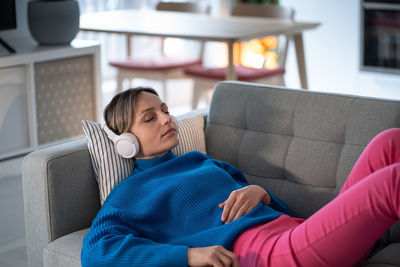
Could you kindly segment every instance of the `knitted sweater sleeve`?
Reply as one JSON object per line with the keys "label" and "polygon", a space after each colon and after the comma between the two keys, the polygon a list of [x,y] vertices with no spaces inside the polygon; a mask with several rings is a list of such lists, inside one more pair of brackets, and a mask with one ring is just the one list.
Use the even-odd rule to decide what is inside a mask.
{"label": "knitted sweater sleeve", "polygon": [[99,266],[179,266],[187,266],[187,246],[156,243],[149,239],[135,235],[133,230],[130,227],[122,211],[117,210],[103,212],[97,217],[93,223],[89,232],[85,237],[81,254],[81,262],[83,267]]}

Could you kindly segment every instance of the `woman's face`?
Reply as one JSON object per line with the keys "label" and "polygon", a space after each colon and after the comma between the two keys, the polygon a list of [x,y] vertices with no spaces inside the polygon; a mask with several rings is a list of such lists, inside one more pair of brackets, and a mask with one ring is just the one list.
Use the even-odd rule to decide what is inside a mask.
{"label": "woman's face", "polygon": [[145,91],[139,93],[137,96],[135,106],[134,121],[130,130],[137,138],[141,149],[136,157],[138,159],[146,159],[158,157],[164,155],[171,149],[177,145],[179,141],[177,135],[176,126],[174,121],[169,114],[167,105],[161,101],[161,99],[156,95]]}

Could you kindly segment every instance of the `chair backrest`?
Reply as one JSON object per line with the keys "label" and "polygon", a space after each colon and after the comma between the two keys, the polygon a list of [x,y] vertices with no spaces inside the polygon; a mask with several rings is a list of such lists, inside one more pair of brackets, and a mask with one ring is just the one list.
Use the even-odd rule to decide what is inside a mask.
{"label": "chair backrest", "polygon": [[[256,17],[275,18],[288,19],[293,20],[294,18],[295,12],[293,8],[285,7],[277,5],[255,4],[239,3],[234,5],[231,11],[231,15],[236,16],[249,16]],[[286,59],[288,48],[289,38],[286,37],[280,50],[279,54],[279,66],[283,68],[285,67]]]}
{"label": "chair backrest", "polygon": [[234,5],[232,9],[231,14],[235,16],[251,16],[260,17],[275,18],[294,19],[294,13],[295,15],[294,9],[277,5],[269,5],[253,4],[239,3]]}
{"label": "chair backrest", "polygon": [[209,5],[207,5],[203,2],[160,2],[156,5],[156,9],[159,11],[169,11],[184,12],[197,13],[201,13],[205,14],[209,13],[210,9]]}
{"label": "chair backrest", "polygon": [[[161,11],[166,11],[185,12],[194,13],[205,14],[209,14],[210,12],[210,6],[207,4],[203,2],[159,2],[156,6],[156,10]],[[200,54],[200,58],[202,61],[204,53],[205,43],[205,42],[201,41]],[[163,42],[162,47],[165,46]],[[162,39],[163,41],[164,43],[164,39]]]}

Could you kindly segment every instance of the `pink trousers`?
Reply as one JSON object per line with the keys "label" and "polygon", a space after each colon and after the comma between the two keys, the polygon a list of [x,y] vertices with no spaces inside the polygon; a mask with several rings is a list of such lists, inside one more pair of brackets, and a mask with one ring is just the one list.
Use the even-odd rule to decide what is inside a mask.
{"label": "pink trousers", "polygon": [[242,233],[235,241],[232,247],[233,252],[238,256],[241,266],[270,266],[312,266],[354,266],[370,249],[378,238],[400,218],[400,129],[389,129],[376,136],[365,149],[353,168],[346,182],[337,197],[306,220],[282,215],[273,221],[268,223],[255,226]]}

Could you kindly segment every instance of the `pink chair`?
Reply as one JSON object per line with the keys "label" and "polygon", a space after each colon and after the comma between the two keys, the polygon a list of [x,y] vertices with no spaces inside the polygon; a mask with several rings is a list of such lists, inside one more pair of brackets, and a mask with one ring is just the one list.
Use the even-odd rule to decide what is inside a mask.
{"label": "pink chair", "polygon": [[[126,78],[130,81],[135,78],[142,78],[144,79],[161,81],[163,89],[163,98],[167,103],[167,80],[172,79],[187,78],[182,71],[184,67],[192,66],[197,64],[201,64],[201,57],[194,59],[178,59],[165,56],[162,51],[162,56],[160,57],[141,59],[137,59],[129,57],[127,59],[120,61],[110,61],[110,65],[117,68],[117,91],[120,92],[123,90],[123,82]],[[156,9],[160,11],[193,12],[191,13],[209,13],[209,7],[203,3],[191,2],[178,3],[172,2],[161,2],[157,4]],[[162,49],[163,49],[164,40],[162,40]]]}
{"label": "pink chair", "polygon": [[[201,98],[205,98],[208,104],[210,97],[209,93],[212,89],[216,82],[225,80],[226,68],[208,68],[203,65],[196,65],[186,67],[184,70],[187,76],[194,79],[193,95],[192,102],[192,108],[196,109]],[[260,69],[241,66],[235,66],[238,81],[248,81],[257,82],[280,85],[285,85],[283,76],[285,72],[285,65],[289,39],[285,37],[284,43],[280,52],[278,63],[279,67],[274,69],[260,68]],[[276,5],[271,5],[249,4],[239,3],[234,6],[231,13],[234,16],[250,16],[272,18],[294,19],[294,11],[292,8],[288,8]]]}

